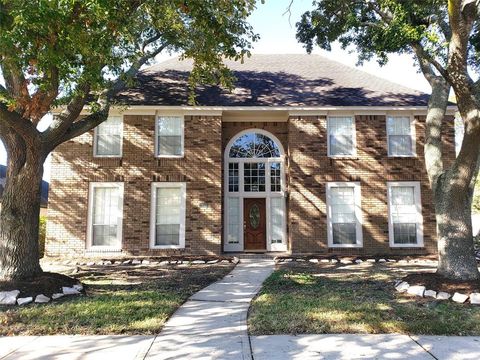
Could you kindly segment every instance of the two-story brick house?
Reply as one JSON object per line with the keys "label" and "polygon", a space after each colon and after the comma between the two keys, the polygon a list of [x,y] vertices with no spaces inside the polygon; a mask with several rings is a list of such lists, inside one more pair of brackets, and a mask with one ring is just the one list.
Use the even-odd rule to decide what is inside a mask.
{"label": "two-story brick house", "polygon": [[[126,253],[135,255],[194,254],[213,254],[248,251],[289,251],[295,253],[382,254],[423,254],[436,252],[435,216],[423,158],[424,126],[428,96],[319,56],[311,55],[255,55],[243,64],[227,62],[237,79],[232,93],[209,85],[197,90],[197,106],[188,106],[187,80],[191,62],[171,60],[144,70],[138,77],[135,85],[117,98],[123,105],[113,109],[108,120],[93,131],[61,145],[53,154],[47,237],[47,253],[51,255],[85,255]],[[444,131],[444,149],[450,159],[454,157],[453,107],[448,109],[450,119]]]}

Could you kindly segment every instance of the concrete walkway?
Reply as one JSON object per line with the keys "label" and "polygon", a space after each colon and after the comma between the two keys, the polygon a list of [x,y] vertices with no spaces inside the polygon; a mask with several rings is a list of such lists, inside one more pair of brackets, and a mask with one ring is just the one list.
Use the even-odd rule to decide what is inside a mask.
{"label": "concrete walkway", "polygon": [[308,360],[312,359],[335,360],[365,359],[464,360],[480,360],[480,337],[412,336],[396,334],[377,335],[335,334],[333,335],[305,335],[293,336],[285,335],[257,336],[251,338],[253,352],[253,356],[249,359],[248,339],[225,334],[221,340],[219,335],[194,337],[182,336],[170,343],[170,339],[150,336],[42,336],[0,337],[0,359],[45,360],[103,360],[107,359],[124,360],[157,359],[211,359],[286,360],[295,359]]}
{"label": "concrete walkway", "polygon": [[356,334],[335,334],[331,335],[301,335],[297,336],[283,335],[257,336],[251,338],[254,360],[284,360],[297,359],[301,360],[320,359],[326,360],[341,359],[394,359],[427,360],[437,359],[442,360],[469,360],[480,359],[480,337],[434,336],[412,336],[397,334],[364,335]]}
{"label": "concrete walkway", "polygon": [[260,289],[263,282],[273,270],[273,261],[265,259],[244,259],[233,271],[224,278],[195,294],[174,313],[158,336],[41,336],[0,337],[0,359],[16,359],[91,360],[112,358],[116,360],[161,359],[233,359],[237,360],[336,359],[414,359],[467,360],[480,359],[480,337],[409,336],[396,334],[378,335],[339,334],[333,335],[301,335],[297,336],[281,335],[248,337],[246,321],[250,302]]}
{"label": "concrete walkway", "polygon": [[267,259],[243,259],[232,272],[222,279],[193,295],[168,321],[160,334],[154,341],[146,359],[213,359],[252,360],[246,322],[250,302],[260,289],[263,282],[273,270],[274,266],[273,260]]}

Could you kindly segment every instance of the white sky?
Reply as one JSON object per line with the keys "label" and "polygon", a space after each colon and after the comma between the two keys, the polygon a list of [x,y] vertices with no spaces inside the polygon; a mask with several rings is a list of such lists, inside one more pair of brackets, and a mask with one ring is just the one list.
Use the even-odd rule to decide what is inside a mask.
{"label": "white sky", "polygon": [[[273,54],[280,54],[305,53],[304,48],[297,41],[295,37],[295,23],[299,20],[302,13],[311,9],[312,0],[294,0],[291,8],[290,23],[288,14],[283,15],[286,10],[290,0],[266,0],[265,4],[259,3],[257,9],[252,15],[249,20],[253,26],[256,33],[260,34],[260,40],[255,44],[252,53]],[[408,87],[423,91],[429,92],[430,88],[426,80],[417,70],[411,57],[406,55],[392,55],[388,64],[381,68],[375,61],[365,63],[360,69]],[[315,49],[313,53],[322,55],[356,68],[357,55],[343,50],[335,43],[331,52]],[[44,179],[48,181],[50,177],[50,159],[46,160],[44,174]],[[0,164],[6,164],[6,154],[4,148],[0,141]],[[159,62],[175,56],[174,54],[161,54],[155,59]],[[52,117],[42,120],[41,128],[47,126]]]}

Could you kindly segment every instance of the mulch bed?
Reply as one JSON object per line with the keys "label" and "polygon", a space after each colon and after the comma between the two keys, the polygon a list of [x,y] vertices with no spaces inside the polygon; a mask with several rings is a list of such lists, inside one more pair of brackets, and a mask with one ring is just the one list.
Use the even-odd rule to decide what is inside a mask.
{"label": "mulch bed", "polygon": [[456,292],[462,293],[467,295],[474,292],[480,292],[480,280],[466,281],[458,281],[447,279],[442,276],[435,273],[417,273],[413,274],[409,274],[401,280],[413,285],[423,285],[429,290],[439,291],[443,291],[452,294]]}
{"label": "mulch bed", "polygon": [[62,274],[56,273],[44,272],[39,275],[28,279],[17,280],[13,281],[0,281],[0,291],[20,290],[20,293],[19,297],[28,297],[30,296],[35,297],[36,295],[43,294],[50,297],[54,293],[61,293],[62,287],[71,287],[76,284],[80,284],[78,280]]}

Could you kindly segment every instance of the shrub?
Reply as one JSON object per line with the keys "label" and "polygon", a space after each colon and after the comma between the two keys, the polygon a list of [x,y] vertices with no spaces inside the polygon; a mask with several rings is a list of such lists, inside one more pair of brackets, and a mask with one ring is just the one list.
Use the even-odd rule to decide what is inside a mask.
{"label": "shrub", "polygon": [[474,192],[472,204],[472,213],[476,214],[480,213],[480,175],[477,179]]}
{"label": "shrub", "polygon": [[41,259],[44,255],[45,247],[46,227],[46,223],[47,219],[46,216],[40,216],[39,229],[39,251],[40,257]]}

